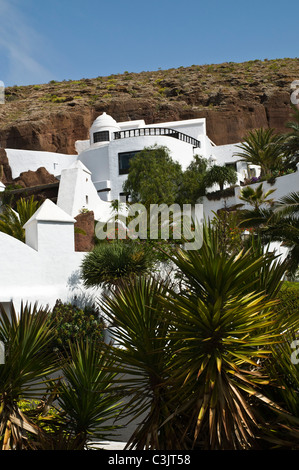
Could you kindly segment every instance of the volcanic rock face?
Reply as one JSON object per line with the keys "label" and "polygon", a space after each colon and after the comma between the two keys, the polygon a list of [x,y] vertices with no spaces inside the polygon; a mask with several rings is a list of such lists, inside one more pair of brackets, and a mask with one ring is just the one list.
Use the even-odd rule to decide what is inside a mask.
{"label": "volcanic rock face", "polygon": [[89,129],[94,119],[104,111],[119,122],[140,119],[144,119],[147,124],[206,117],[207,134],[217,145],[241,142],[249,130],[260,127],[272,127],[278,131],[286,132],[285,124],[290,118],[291,109],[290,98],[292,81],[299,79],[299,59],[283,59],[245,62],[241,64],[231,63],[197,66],[152,72],[130,73],[75,81],[51,82],[46,85],[39,85],[6,88],[6,103],[0,106],[0,147],[5,148],[40,150],[71,154],[75,154],[75,141],[89,139]]}

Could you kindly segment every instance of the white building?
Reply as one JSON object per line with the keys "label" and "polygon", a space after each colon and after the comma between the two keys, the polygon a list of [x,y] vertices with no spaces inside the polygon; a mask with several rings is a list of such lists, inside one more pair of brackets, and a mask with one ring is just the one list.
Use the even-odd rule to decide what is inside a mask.
{"label": "white building", "polygon": [[[123,195],[123,184],[127,177],[130,158],[142,149],[156,145],[167,147],[173,160],[179,162],[184,170],[191,162],[195,154],[209,160],[210,164],[233,165],[237,171],[239,183],[248,175],[246,162],[238,161],[232,155],[237,150],[236,145],[216,146],[206,134],[206,120],[203,118],[146,125],[143,120],[130,121],[118,123],[110,116],[103,112],[93,123],[90,130],[90,139],[83,141],[76,141],[77,155],[68,155],[48,152],[6,149],[7,156],[11,167],[13,179],[17,177],[23,172],[30,170],[35,171],[40,167],[44,167],[60,180],[60,184],[57,205],[73,216],[77,215],[82,208],[94,210],[97,218],[103,219],[109,211],[108,205],[102,203],[118,199]],[[78,180],[79,170],[85,171],[84,176],[81,171],[80,181]]]}
{"label": "white building", "polygon": [[[233,155],[237,149],[235,145],[216,146],[206,134],[206,119],[197,119],[148,125],[142,120],[117,123],[111,116],[104,113],[94,121],[90,131],[90,140],[76,142],[77,155],[69,155],[47,152],[10,149],[5,149],[12,172],[12,177],[17,178],[22,172],[43,167],[59,179],[57,205],[47,200],[26,224],[26,244],[0,232],[0,302],[7,306],[13,301],[17,307],[21,301],[53,305],[58,298],[64,301],[71,301],[76,297],[88,298],[97,294],[83,288],[80,279],[80,266],[85,253],[74,251],[74,218],[83,209],[93,210],[96,220],[107,221],[112,214],[111,201],[122,197],[124,181],[127,177],[130,158],[142,149],[156,145],[168,147],[173,160],[179,162],[184,170],[191,162],[195,154],[209,160],[210,164],[234,165],[238,173],[238,180],[242,181],[248,175],[247,162],[237,162]],[[213,208],[207,200],[204,204],[204,212],[212,213]],[[0,183],[0,191],[4,191],[4,185]]]}

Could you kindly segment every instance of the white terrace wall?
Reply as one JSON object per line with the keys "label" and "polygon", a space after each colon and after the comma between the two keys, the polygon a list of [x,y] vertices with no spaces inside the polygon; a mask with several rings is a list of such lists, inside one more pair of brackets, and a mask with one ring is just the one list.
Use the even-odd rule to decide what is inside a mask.
{"label": "white terrace wall", "polygon": [[[299,165],[298,163],[296,172],[276,178],[276,182],[272,185],[264,181],[263,186],[264,193],[271,189],[276,191],[270,197],[277,200],[284,196],[288,195],[292,192],[299,191]],[[202,200],[204,216],[206,220],[214,218],[214,212],[225,207],[229,207],[233,206],[237,204],[244,203],[239,198],[241,190],[245,187],[236,186],[234,189],[234,196],[225,198],[221,198],[220,200],[210,200],[206,197],[202,198]],[[256,190],[260,183],[256,183],[249,186]],[[251,207],[245,204],[242,208],[248,209]]]}
{"label": "white terrace wall", "polygon": [[57,299],[61,299],[63,302],[74,301],[94,302],[99,293],[83,288],[80,276],[80,266],[85,253],[74,251],[74,222],[72,218],[50,201],[46,200],[42,206],[26,224],[26,243],[0,232],[0,302],[6,304],[13,302],[18,312],[21,302],[53,307]]}

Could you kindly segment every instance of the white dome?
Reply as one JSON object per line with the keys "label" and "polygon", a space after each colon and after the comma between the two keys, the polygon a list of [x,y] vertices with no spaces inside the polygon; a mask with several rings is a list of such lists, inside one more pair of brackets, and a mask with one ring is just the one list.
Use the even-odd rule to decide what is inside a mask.
{"label": "white dome", "polygon": [[93,121],[92,127],[93,131],[105,128],[105,129],[110,128],[115,128],[119,129],[119,127],[116,121],[109,115],[108,115],[104,112],[102,115],[98,116],[94,122]]}
{"label": "white dome", "polygon": [[[109,141],[113,140],[113,132],[119,132],[120,128],[115,120],[109,115],[103,113],[94,121],[90,130],[90,142],[91,146],[98,145],[96,146],[105,144]],[[103,134],[100,137],[99,134]]]}

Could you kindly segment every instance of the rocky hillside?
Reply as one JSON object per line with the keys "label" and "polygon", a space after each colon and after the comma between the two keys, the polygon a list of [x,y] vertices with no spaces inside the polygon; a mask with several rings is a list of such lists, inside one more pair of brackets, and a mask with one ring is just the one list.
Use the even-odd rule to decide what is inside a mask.
{"label": "rocky hillside", "polygon": [[276,59],[278,60],[251,61],[239,64],[230,62],[216,65],[206,65],[149,72],[133,73],[126,72],[122,74],[72,81],[54,82],[31,86],[15,86],[6,89],[6,103],[0,106],[0,147],[50,151],[66,153],[75,153],[74,141],[87,139],[90,126],[94,119],[104,111],[111,115],[118,121],[144,119],[146,123],[152,123],[203,117],[207,118],[207,134],[217,144],[237,143],[242,139],[248,130],[259,127],[271,127],[283,132],[290,115],[290,103],[291,83],[299,77],[299,59]]}

